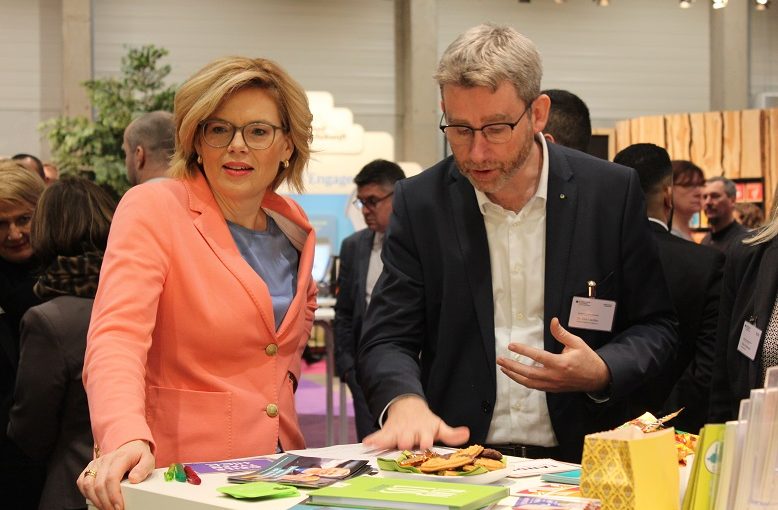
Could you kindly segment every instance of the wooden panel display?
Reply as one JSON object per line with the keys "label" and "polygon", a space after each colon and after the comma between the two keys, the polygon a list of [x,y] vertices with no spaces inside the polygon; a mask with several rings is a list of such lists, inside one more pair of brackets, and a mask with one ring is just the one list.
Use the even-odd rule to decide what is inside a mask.
{"label": "wooden panel display", "polygon": [[741,134],[741,111],[726,111],[722,112],[723,124],[723,142],[722,165],[724,174],[733,179],[741,177],[741,155],[742,151]]}
{"label": "wooden panel display", "polygon": [[631,137],[631,121],[623,121],[618,123],[617,121],[615,130],[616,132],[616,152],[618,152],[632,144]]}
{"label": "wooden panel display", "polygon": [[675,115],[669,115],[665,117],[665,124],[667,131],[667,137],[666,135],[667,144],[666,148],[671,155],[673,159],[690,160],[691,132],[691,128],[689,115],[685,114],[677,114]]}
{"label": "wooden panel display", "polygon": [[664,116],[652,116],[650,117],[643,117],[636,119],[637,123],[637,133],[643,143],[653,143],[660,146],[665,146],[666,142],[665,135]]}
{"label": "wooden panel display", "polygon": [[763,137],[762,114],[762,110],[743,110],[741,121],[743,126],[742,147],[740,161],[740,177],[745,178],[758,178],[764,175],[762,135]]}
{"label": "wooden panel display", "polygon": [[764,201],[765,211],[768,215],[773,206],[778,186],[778,109],[672,114],[660,118],[654,116],[625,120],[615,124],[617,152],[634,143],[653,143],[666,147],[672,159],[687,159],[699,165],[708,177],[723,175],[732,179],[764,179]]}
{"label": "wooden panel display", "polygon": [[[689,160],[699,165],[704,161],[706,144],[704,113],[694,113],[689,115],[691,138],[689,157]],[[674,154],[670,153],[671,159],[683,159],[681,158],[676,158]]]}
{"label": "wooden panel display", "polygon": [[722,158],[723,148],[723,126],[721,112],[708,112],[704,114],[705,136],[705,153],[700,165],[703,169],[707,177],[723,175]]}
{"label": "wooden panel display", "polygon": [[775,206],[775,193],[778,186],[778,109],[765,110],[766,127],[764,140],[766,148],[765,153],[765,167],[764,179],[765,209],[766,217],[769,218],[771,212]]}

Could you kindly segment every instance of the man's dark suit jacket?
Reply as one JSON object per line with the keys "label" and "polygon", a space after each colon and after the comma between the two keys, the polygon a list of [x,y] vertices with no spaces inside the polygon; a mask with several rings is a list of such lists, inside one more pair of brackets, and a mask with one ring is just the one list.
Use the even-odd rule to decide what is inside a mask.
{"label": "man's dark suit jacket", "polygon": [[93,442],[86,394],[81,379],[86,343],[86,337],[91,315],[93,299],[70,296],[60,296],[29,310],[22,319],[22,345],[16,389],[8,427],[8,435],[27,455],[46,464],[46,480],[40,502],[40,508],[81,508],[86,506],[84,498],[80,493],[75,482],[81,472],[92,457]]}
{"label": "man's dark suit jacket", "polygon": [[[711,396],[710,422],[720,422],[736,419],[741,399],[749,397],[751,389],[763,387],[762,372],[762,348],[778,290],[778,239],[774,238],[769,241],[755,245],[733,244],[727,255],[722,286],[716,351]],[[753,322],[762,332],[755,360],[751,360],[736,349],[745,321]]]}
{"label": "man's dark suit jacket", "polygon": [[[410,393],[424,396],[432,410],[451,426],[468,425],[472,443],[486,440],[496,396],[495,326],[489,250],[484,222],[471,184],[458,170],[452,157],[446,159],[419,175],[399,182],[395,189],[394,210],[382,252],[384,268],[365,319],[358,368],[360,380],[376,417],[394,397]],[[677,341],[675,318],[648,221],[636,172],[555,144],[548,144],[549,161],[544,306],[544,344],[547,351],[560,354],[563,346],[554,339],[548,327],[554,316],[567,328],[573,296],[586,296],[588,280],[597,281],[597,298],[617,301],[613,333],[570,328],[570,332],[583,338],[605,361],[612,375],[609,401],[599,404],[583,392],[547,393],[547,402],[552,424],[565,459],[580,459],[585,434],[614,427],[628,419],[625,398],[647,377],[655,375],[674,354]]]}
{"label": "man's dark suit jacket", "polygon": [[721,280],[725,257],[720,251],[685,240],[671,234],[659,224],[652,222],[650,224],[659,248],[659,253],[672,301],[678,317],[679,345],[675,363],[668,365],[660,376],[649,381],[637,392],[631,402],[632,414],[637,416],[648,410],[658,416],[673,412],[683,407],[684,411],[671,422],[676,428],[695,433],[707,422],[716,335]]}
{"label": "man's dark suit jacket", "polygon": [[338,277],[338,293],[335,307],[334,332],[336,369],[338,374],[345,379],[351,391],[354,405],[357,434],[360,440],[377,428],[367,405],[364,394],[356,379],[355,363],[366,305],[366,283],[368,268],[374,240],[374,232],[366,228],[355,233],[343,240],[339,256],[340,262]]}

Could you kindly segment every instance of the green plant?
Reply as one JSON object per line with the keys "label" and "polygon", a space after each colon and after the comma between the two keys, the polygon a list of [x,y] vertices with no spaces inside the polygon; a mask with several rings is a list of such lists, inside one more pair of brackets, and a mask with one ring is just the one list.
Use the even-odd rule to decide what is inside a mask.
{"label": "green plant", "polygon": [[121,61],[121,77],[90,80],[84,83],[93,111],[93,120],[82,117],[57,117],[44,122],[38,127],[47,135],[54,159],[63,173],[89,174],[97,183],[109,186],[120,196],[130,187],[126,176],[122,146],[124,129],[131,120],[142,113],[157,110],[172,111],[175,86],[165,86],[164,81],[171,69],[170,65],[160,65],[160,59],[168,54],[168,50],[149,45],[138,48],[130,48]]}

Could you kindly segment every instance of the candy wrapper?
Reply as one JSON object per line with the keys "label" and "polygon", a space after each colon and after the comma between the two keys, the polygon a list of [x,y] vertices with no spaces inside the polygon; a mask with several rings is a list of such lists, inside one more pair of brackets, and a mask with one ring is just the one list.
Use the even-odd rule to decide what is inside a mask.
{"label": "candy wrapper", "polygon": [[[619,429],[634,427],[645,433],[652,432],[663,429],[666,423],[676,417],[684,408],[660,418],[654,417],[651,413],[647,412],[635,419],[620,426]],[[695,452],[698,435],[677,431],[675,434],[675,443],[679,465],[685,466],[687,457]]]}
{"label": "candy wrapper", "polygon": [[683,409],[683,408],[675,412],[660,418],[654,417],[651,413],[647,412],[639,417],[628,422],[619,427],[619,429],[630,427],[636,427],[645,433],[656,431],[665,427],[665,423],[676,417]]}

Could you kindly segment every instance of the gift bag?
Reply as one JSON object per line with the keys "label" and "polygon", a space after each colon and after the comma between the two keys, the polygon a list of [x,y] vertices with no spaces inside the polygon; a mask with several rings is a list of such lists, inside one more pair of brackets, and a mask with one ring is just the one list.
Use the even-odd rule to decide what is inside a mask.
{"label": "gift bag", "polygon": [[604,509],[613,510],[679,510],[679,473],[673,428],[647,433],[633,427],[629,427],[585,436],[580,487],[583,497],[601,499]]}

